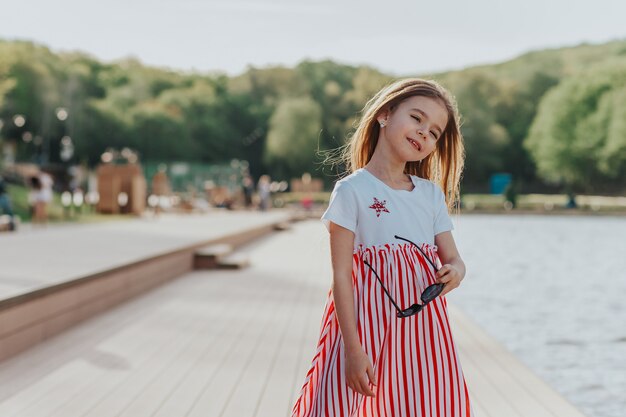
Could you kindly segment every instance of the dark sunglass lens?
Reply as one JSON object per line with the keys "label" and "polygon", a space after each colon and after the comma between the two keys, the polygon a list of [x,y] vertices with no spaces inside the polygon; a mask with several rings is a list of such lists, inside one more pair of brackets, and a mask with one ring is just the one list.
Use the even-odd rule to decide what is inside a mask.
{"label": "dark sunglass lens", "polygon": [[429,302],[433,300],[441,293],[443,289],[445,284],[441,283],[437,284],[435,284],[431,285],[425,289],[421,296],[422,301],[425,303]]}
{"label": "dark sunglass lens", "polygon": [[398,312],[397,316],[401,318],[403,318],[411,316],[418,313],[422,308],[424,306],[417,304],[413,304],[413,305],[406,309],[401,311],[402,312]]}

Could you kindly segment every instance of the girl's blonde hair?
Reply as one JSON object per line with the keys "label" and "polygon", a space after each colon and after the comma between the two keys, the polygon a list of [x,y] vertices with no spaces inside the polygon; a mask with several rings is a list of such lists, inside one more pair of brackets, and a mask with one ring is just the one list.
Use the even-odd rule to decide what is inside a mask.
{"label": "girl's blonde hair", "polygon": [[377,118],[383,110],[391,111],[407,98],[414,96],[420,96],[429,97],[440,101],[448,111],[448,121],[441,136],[437,141],[435,150],[422,161],[414,162],[406,162],[405,173],[418,176],[432,181],[440,186],[444,193],[449,210],[451,210],[459,199],[459,186],[464,160],[464,148],[462,135],[460,129],[460,118],[455,100],[445,89],[435,81],[412,78],[397,81],[378,92],[364,107],[362,117],[354,133],[341,151],[340,160],[345,164],[347,171],[351,173],[365,166],[371,158],[376,147],[380,131],[380,127]]}

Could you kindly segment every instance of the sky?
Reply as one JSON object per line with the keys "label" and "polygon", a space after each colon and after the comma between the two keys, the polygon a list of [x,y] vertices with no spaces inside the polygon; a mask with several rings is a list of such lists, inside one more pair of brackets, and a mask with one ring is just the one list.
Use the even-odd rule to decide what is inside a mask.
{"label": "sky", "polygon": [[617,39],[626,39],[626,2],[615,0],[596,0],[589,2],[570,0],[527,0],[523,1],[471,0],[464,1],[350,0],[220,0],[0,0],[1,25],[0,38],[30,40],[48,46],[54,51],[81,51],[107,62],[134,56],[147,65],[197,72],[223,72],[233,76],[242,72],[249,66],[264,67],[275,65],[293,66],[305,59],[317,60],[328,59],[351,65],[369,65],[391,75],[420,75],[480,64],[502,62],[532,50],[576,45],[582,43],[601,43]]}

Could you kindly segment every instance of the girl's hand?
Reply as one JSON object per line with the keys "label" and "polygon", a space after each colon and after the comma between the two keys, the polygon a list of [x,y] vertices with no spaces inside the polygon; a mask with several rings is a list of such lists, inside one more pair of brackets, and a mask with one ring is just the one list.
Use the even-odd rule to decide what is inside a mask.
{"label": "girl's hand", "polygon": [[363,349],[360,347],[351,352],[346,352],[346,375],[347,385],[353,390],[365,396],[375,396],[375,394],[369,386],[368,382],[376,386],[377,384],[373,368],[369,359]]}
{"label": "girl's hand", "polygon": [[454,266],[450,264],[444,264],[435,275],[437,283],[444,283],[445,285],[442,291],[439,296],[442,296],[459,286],[463,278],[459,270]]}
{"label": "girl's hand", "polygon": [[435,235],[435,244],[438,248],[439,257],[443,265],[435,275],[437,283],[444,283],[445,285],[440,296],[442,296],[459,286],[466,272],[465,265],[459,254],[451,232],[449,231]]}

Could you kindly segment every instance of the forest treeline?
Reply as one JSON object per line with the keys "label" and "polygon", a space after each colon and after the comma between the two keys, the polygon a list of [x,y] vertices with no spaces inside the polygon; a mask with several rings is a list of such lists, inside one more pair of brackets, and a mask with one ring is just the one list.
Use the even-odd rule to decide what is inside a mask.
{"label": "forest treeline", "polygon": [[[294,67],[249,68],[240,75],[189,73],[145,66],[133,58],[106,64],[83,53],[56,53],[41,45],[23,41],[0,41],[0,140],[16,144],[17,160],[54,164],[60,162],[61,137],[70,136],[74,147],[72,162],[96,166],[106,148],[134,148],[145,162],[187,161],[216,164],[245,158],[254,177],[268,172],[275,179],[288,179],[308,171],[331,182],[341,169],[322,164],[327,152],[344,144],[366,100],[394,78],[369,67],[344,65],[330,61],[303,62]],[[582,191],[621,192],[626,186],[626,40],[531,52],[507,62],[441,73],[414,75],[438,80],[456,96],[462,116],[467,158],[463,185],[466,190],[485,190],[491,173],[510,172],[521,191],[565,188]],[[66,117],[58,117],[58,109],[64,109]],[[15,123],[16,114],[23,117],[20,123]]]}

